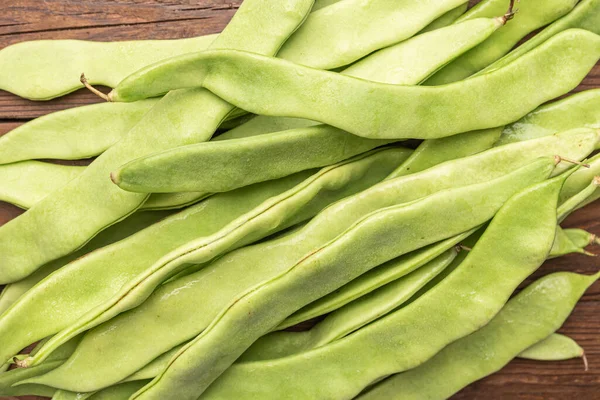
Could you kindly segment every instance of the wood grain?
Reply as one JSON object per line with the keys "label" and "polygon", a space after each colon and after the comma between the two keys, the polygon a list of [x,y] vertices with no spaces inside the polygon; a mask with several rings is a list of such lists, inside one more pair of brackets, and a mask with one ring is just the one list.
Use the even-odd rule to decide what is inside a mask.
{"label": "wood grain", "polygon": [[[80,39],[105,41],[147,39],[167,39],[197,36],[221,31],[240,4],[241,0],[61,0],[5,0],[0,3],[0,48],[26,40],[49,39]],[[596,283],[586,294],[561,330],[578,341],[585,349],[591,370],[585,372],[581,360],[542,363],[516,359],[501,371],[468,387],[452,398],[457,400],[476,399],[496,400],[513,399],[531,400],[600,399],[597,389],[600,382],[600,283]],[[82,90],[61,98],[45,102],[34,102],[22,99],[0,90],[0,136],[30,119],[55,111],[97,102],[98,98]],[[600,258],[572,255],[546,262],[524,285],[536,278],[551,272],[565,270],[591,274],[600,268]],[[600,235],[600,201],[572,214],[563,225],[567,227],[580,227]],[[600,87],[600,65],[597,65],[576,91]],[[24,211],[0,201],[0,226]],[[600,255],[600,247],[590,249]],[[34,397],[22,397],[22,399],[41,399]],[[471,0],[472,5],[478,0]]]}

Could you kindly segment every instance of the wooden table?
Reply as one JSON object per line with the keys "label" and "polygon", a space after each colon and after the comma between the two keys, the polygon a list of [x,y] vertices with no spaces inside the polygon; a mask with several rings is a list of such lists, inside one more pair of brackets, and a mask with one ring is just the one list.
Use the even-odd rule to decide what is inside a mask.
{"label": "wooden table", "polygon": [[[23,41],[42,39],[84,39],[101,41],[143,39],[167,39],[189,37],[218,32],[224,27],[239,6],[240,0],[2,0],[0,6],[0,48]],[[600,283],[596,283],[585,295],[561,331],[577,340],[586,350],[590,370],[585,372],[581,360],[542,363],[516,359],[500,372],[472,385],[456,395],[452,399],[484,399],[488,400],[525,399],[529,400],[574,399],[588,400],[600,398]],[[66,108],[97,102],[98,98],[86,91],[80,91],[58,99],[46,102],[30,102],[0,90],[0,135],[35,117]],[[578,255],[571,255],[547,262],[533,275],[532,279],[556,271],[566,270],[591,274],[600,268],[600,259]],[[567,227],[580,227],[600,235],[600,201],[571,215],[563,225]],[[0,226],[23,212],[11,205],[0,202]],[[576,91],[600,87],[600,65],[597,66]],[[590,249],[600,254],[600,247]]]}

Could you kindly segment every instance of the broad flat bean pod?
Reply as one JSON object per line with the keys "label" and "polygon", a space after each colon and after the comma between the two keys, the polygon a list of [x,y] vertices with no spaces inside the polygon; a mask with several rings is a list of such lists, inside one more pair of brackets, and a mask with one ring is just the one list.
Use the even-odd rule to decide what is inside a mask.
{"label": "broad flat bean pod", "polygon": [[[83,173],[86,167],[60,165],[37,161],[25,161],[12,164],[0,165],[0,176],[6,184],[0,189],[0,201],[5,201],[16,205],[21,208],[26,209],[30,208],[46,196],[65,185],[73,179]],[[148,200],[141,206],[139,210],[167,210],[179,208],[195,203],[208,196],[208,193],[194,192],[186,192],[184,193],[152,194]]]}
{"label": "broad flat bean pod", "polygon": [[[4,72],[0,78],[0,89],[9,91],[19,96],[33,100],[47,100],[67,94],[83,87],[78,77],[82,71],[88,72],[93,78],[92,83],[111,87],[133,72],[145,66],[166,58],[208,48],[218,35],[214,34],[193,38],[170,40],[156,40],[112,42],[97,42],[78,40],[49,40],[29,41],[6,47],[0,51],[0,69]],[[36,53],[35,59],[29,56]]]}
{"label": "broad flat bean pod", "polygon": [[37,118],[18,127],[0,137],[0,165],[24,160],[45,158],[64,159],[82,159],[99,155],[119,140],[158,102],[155,98],[131,103],[126,106],[114,104],[95,104],[70,109],[53,113]]}
{"label": "broad flat bean pod", "polygon": [[518,357],[528,359],[544,361],[557,361],[584,357],[584,350],[571,338],[562,334],[554,333],[541,341],[520,352]]}
{"label": "broad flat bean pod", "polygon": [[[199,334],[213,320],[214,316],[238,294],[288,269],[305,254],[333,239],[359,218],[373,211],[420,198],[444,189],[489,181],[498,178],[540,156],[551,156],[559,152],[575,159],[581,159],[592,152],[598,141],[598,131],[582,129],[489,150],[478,155],[446,163],[414,175],[386,181],[328,207],[303,228],[281,238],[234,251],[213,262],[196,273],[164,285],[140,306],[116,317],[89,333],[77,352],[81,353],[47,381],[71,390],[94,390],[120,381],[163,353]],[[93,355],[98,347],[104,348],[102,361]],[[146,334],[151,340],[137,340]],[[82,379],[83,373],[93,374]],[[83,381],[89,386],[81,387]],[[164,318],[156,319],[161,314]]]}
{"label": "broad flat bean pod", "polygon": [[53,261],[45,265],[33,274],[20,281],[7,285],[0,294],[0,319],[4,312],[24,294],[39,282],[55,271],[71,262],[92,252],[93,251],[121,240],[151,225],[168,216],[170,212],[138,212],[102,232],[79,250],[64,257]]}
{"label": "broad flat bean pod", "polygon": [[[125,137],[101,155],[79,176],[62,188],[54,192],[23,214],[0,227],[0,283],[10,283],[26,277],[45,263],[65,255],[81,247],[99,232],[135,211],[147,200],[148,195],[129,193],[121,190],[109,180],[110,171],[131,159],[176,146],[207,140],[226,116],[230,114],[234,107],[204,89],[174,91],[163,97]],[[274,3],[264,0],[246,0],[225,29],[210,47],[221,48],[233,47],[273,55],[304,20],[313,4],[313,0],[298,0]]]}
{"label": "broad flat bean pod", "polygon": [[[462,80],[472,75],[496,61],[508,53],[528,34],[555,21],[569,12],[576,6],[577,0],[525,0],[517,3],[518,12],[513,14],[514,20],[505,28],[495,33],[483,43],[459,57],[426,81],[424,85],[442,85]],[[506,11],[511,2],[507,0],[488,0],[479,3],[468,11],[465,15],[459,18],[457,22],[468,20],[473,18],[492,17],[499,15]]]}
{"label": "broad flat bean pod", "polygon": [[598,195],[600,184],[600,176],[595,176],[583,190],[564,201],[559,207],[557,211],[557,217],[560,224],[570,214],[577,209],[582,207],[590,202],[590,199],[595,199]]}
{"label": "broad flat bean pod", "polygon": [[[473,232],[469,231],[415,251],[381,265],[364,274],[333,292],[299,310],[286,319],[277,329],[283,329],[328,313],[337,309],[373,291],[421,268],[426,264],[432,262],[434,258],[453,259],[455,255],[451,252],[455,246]],[[440,257],[444,252],[447,257]]]}
{"label": "broad flat bean pod", "polygon": [[[593,67],[600,56],[600,36],[585,30],[572,29],[559,34],[505,67],[476,78],[438,87],[403,86],[374,83],[326,71],[321,71],[282,60],[234,50],[204,52],[197,57],[204,60],[189,85],[201,85],[239,107],[258,114],[307,118],[325,123],[363,137],[396,139],[409,138],[432,139],[469,131],[494,127],[515,121],[541,104],[573,89]],[[529,94],[519,102],[502,103],[501,98],[518,98],[524,92]],[[113,101],[123,100],[118,87],[111,92]],[[487,112],[471,114],[475,106]],[[330,98],[346,99],[342,102],[332,102]],[[151,73],[156,74],[161,68],[154,68]]]}
{"label": "broad flat bean pod", "polygon": [[477,76],[503,67],[512,62],[543,43],[559,33],[572,28],[584,29],[600,35],[600,0],[581,0],[573,10],[553,23],[529,40],[502,58],[486,68],[474,75]]}
{"label": "broad flat bean pod", "polygon": [[[394,44],[411,37],[438,17],[462,4],[464,0],[430,0],[415,2],[404,0],[386,0],[366,3],[361,0],[343,0],[314,12],[311,16],[283,46],[277,55],[282,58],[323,69],[331,69],[347,65],[377,50]],[[341,24],[331,24],[331,15],[335,15]],[[361,23],[356,23],[359,15]]]}
{"label": "broad flat bean pod", "polygon": [[273,332],[258,339],[236,362],[242,362],[280,358],[325,345],[349,334],[400,306],[451,263],[457,253],[457,249],[450,249],[411,273],[396,280],[353,301],[330,314],[309,331],[299,332]]}
{"label": "broad flat bean pod", "polygon": [[0,189],[0,200],[14,204],[21,208],[28,208],[42,199],[48,194],[57,189],[65,185],[83,172],[86,167],[68,166],[60,165],[35,161],[26,161],[0,166],[0,179],[2,182]]}
{"label": "broad flat bean pod", "polygon": [[[193,264],[206,262],[218,255],[259,239],[309,218],[332,202],[365,189],[380,181],[411,152],[403,147],[377,150],[316,172],[308,171],[273,182],[267,182],[216,195],[197,205],[162,221],[158,224],[87,258],[82,259],[59,271],[42,282],[14,307],[14,312],[0,319],[0,338],[11,347],[2,356],[9,357],[9,351],[22,345],[22,341],[35,335],[40,338],[61,331],[46,343],[34,357],[36,363],[42,360],[58,345],[71,337],[86,323],[96,325],[144,300],[163,281]],[[39,303],[51,301],[57,314],[49,324],[47,312]],[[23,327],[21,314],[36,321]],[[86,296],[77,296],[82,287],[88,288]],[[28,329],[27,334],[14,335],[20,329]],[[156,243],[157,234],[163,238],[159,247]],[[71,304],[73,298],[77,299],[76,304]],[[74,389],[81,392],[89,389]]]}
{"label": "broad flat bean pod", "polygon": [[[327,125],[308,126],[318,123],[301,119],[273,118],[258,116],[238,128],[217,137],[216,141],[171,149],[129,164],[112,175],[113,180],[127,190],[140,191],[166,192],[195,190],[214,191],[223,191],[264,180],[277,178],[311,167],[317,167],[336,162],[387,142],[361,138]],[[488,19],[482,18],[424,34],[374,53],[343,71],[342,74],[385,83],[404,84],[417,84],[459,54],[481,42],[504,23],[502,18]],[[432,47],[439,48],[439,51],[423,51]],[[498,138],[496,134],[488,147]]]}
{"label": "broad flat bean pod", "polygon": [[[185,346],[173,357],[164,371],[131,398],[156,398],[167,393],[176,393],[184,399],[197,398],[255,341],[296,310],[349,282],[374,267],[393,258],[440,240],[462,233],[489,220],[515,192],[543,179],[551,173],[555,165],[553,160],[543,158],[493,181],[442,191],[416,201],[379,210],[368,215],[330,242],[306,255],[287,271],[248,290],[223,309],[207,329]],[[557,196],[564,177],[550,181]],[[283,395],[306,396],[305,389],[278,394]],[[547,252],[551,245],[555,226],[554,222]],[[553,204],[552,215],[556,213],[555,200],[550,196]],[[467,223],[465,212],[472,216]],[[320,398],[309,394],[308,398]],[[309,376],[301,376],[300,381]]]}
{"label": "broad flat bean pod", "polygon": [[230,399],[239,397],[261,399],[277,398],[336,399],[350,399],[370,384],[386,376],[413,368],[423,363],[451,342],[470,334],[484,325],[500,310],[519,283],[541,265],[552,245],[556,223],[556,201],[566,174],[526,188],[509,199],[497,213],[483,235],[458,268],[430,290],[409,305],[330,345],[297,355],[274,360],[237,364],[230,368],[203,393],[202,399]]}
{"label": "broad flat bean pod", "polygon": [[549,258],[559,257],[568,254],[577,253],[589,255],[593,255],[585,250],[586,247],[594,243],[597,239],[594,235],[582,230],[576,229],[563,230],[560,226],[557,229],[555,240],[549,255]]}
{"label": "broad flat bean pod", "polygon": [[584,127],[600,129],[600,89],[593,89],[574,94],[564,99],[542,106],[515,122],[505,127],[502,132],[501,136],[495,145],[502,145],[549,135],[562,131],[579,127]]}
{"label": "broad flat bean pod", "polygon": [[534,282],[507,303],[497,315],[486,325],[476,332],[449,345],[424,364],[416,368],[389,378],[380,383],[359,398],[360,400],[423,399],[427,398],[436,399],[447,398],[469,384],[501,369],[520,353],[549,335],[561,326],[587,288],[597,280],[600,275],[588,276],[565,272],[560,272],[548,275]]}
{"label": "broad flat bean pod", "polygon": [[445,138],[428,140],[423,141],[412,154],[390,177],[394,177],[420,171],[445,161],[471,155],[495,146],[531,139],[581,127],[600,128],[600,90],[589,90],[568,97],[562,100],[541,106],[521,119],[503,128],[494,128],[481,131],[467,132]]}

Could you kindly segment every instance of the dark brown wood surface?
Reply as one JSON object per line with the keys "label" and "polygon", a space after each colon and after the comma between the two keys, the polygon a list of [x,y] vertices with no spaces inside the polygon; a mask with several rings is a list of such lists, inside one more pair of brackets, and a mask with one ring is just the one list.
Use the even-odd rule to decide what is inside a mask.
{"label": "dark brown wood surface", "polygon": [[[98,40],[166,39],[188,37],[218,32],[224,27],[240,4],[240,0],[0,0],[0,48],[23,41],[41,39],[75,39]],[[537,362],[516,360],[499,372],[470,386],[452,398],[457,400],[476,399],[496,400],[513,399],[533,400],[568,399],[600,399],[600,283],[596,283],[586,294],[561,330],[578,341],[585,349],[589,363],[589,371],[585,371],[581,360],[558,362]],[[99,101],[96,97],[85,91],[80,91],[49,102],[33,102],[21,99],[9,93],[0,91],[0,135],[33,118],[54,111]],[[565,270],[591,274],[600,268],[600,258],[572,255],[547,262],[531,279],[555,271]],[[579,227],[600,235],[600,201],[573,214],[563,225],[567,227]],[[597,66],[575,91],[600,87],[600,65]],[[11,205],[0,202],[0,226],[23,212]],[[590,249],[600,255],[600,246]]]}

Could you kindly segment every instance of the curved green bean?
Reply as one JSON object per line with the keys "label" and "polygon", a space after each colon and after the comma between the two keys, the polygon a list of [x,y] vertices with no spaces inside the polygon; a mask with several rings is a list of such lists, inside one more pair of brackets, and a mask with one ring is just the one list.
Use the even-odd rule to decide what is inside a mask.
{"label": "curved green bean", "polygon": [[33,274],[22,280],[6,286],[0,295],[0,318],[2,318],[2,314],[24,294],[42,280],[55,271],[73,261],[90,253],[95,250],[121,240],[151,225],[168,216],[170,212],[138,212],[107,229],[91,240],[88,244],[77,251],[57,260],[51,262],[45,265]]}
{"label": "curved green bean", "polygon": [[[0,70],[4,71],[0,78],[0,89],[11,92],[19,96],[33,100],[47,100],[67,94],[83,87],[79,77],[83,70],[93,77],[92,83],[111,87],[133,72],[145,66],[166,58],[208,48],[218,35],[215,34],[193,38],[173,40],[158,40],[111,42],[97,42],[78,40],[44,40],[21,42],[0,50]],[[35,54],[35,58],[30,57]]]}
{"label": "curved green bean", "polygon": [[581,229],[564,229],[564,232],[571,242],[577,246],[583,248],[593,244],[600,244],[599,239],[596,235]]}
{"label": "curved green bean", "polygon": [[35,367],[29,368],[19,368],[0,374],[0,396],[15,396],[34,395],[48,397],[52,397],[57,389],[48,386],[37,384],[27,384],[12,386],[16,383],[34,376],[40,375],[52,370],[60,365],[65,361],[49,361]]}
{"label": "curved green bean", "polygon": [[[302,308],[287,318],[277,328],[283,329],[325,314],[338,309],[383,286],[393,282],[433,261],[434,258],[452,261],[455,255],[453,247],[473,232],[469,231],[465,233],[415,251],[381,265],[364,274],[333,292]],[[442,253],[446,253],[446,257],[441,257]]]}
{"label": "curved green bean", "polygon": [[597,280],[600,275],[588,276],[565,272],[560,272],[543,277],[529,286],[508,302],[490,322],[479,330],[449,345],[428,361],[419,367],[384,380],[358,398],[362,400],[421,399],[436,399],[447,398],[469,384],[501,369],[522,351],[546,337],[559,328],[569,315],[587,288]]}
{"label": "curved green bean", "polygon": [[517,357],[521,358],[544,361],[556,361],[576,358],[580,358],[584,356],[584,350],[573,339],[561,334],[555,333],[522,351]]}
{"label": "curved green bean", "polygon": [[476,76],[496,70],[509,64],[540,45],[554,36],[566,30],[573,28],[584,29],[600,35],[600,0],[581,0],[571,12],[556,21],[529,40],[507,55],[481,71],[474,76]]}
{"label": "curved green bean", "polygon": [[[79,176],[35,205],[23,214],[0,227],[0,283],[10,283],[28,276],[45,263],[63,256],[81,247],[99,232],[137,210],[147,200],[148,195],[124,192],[109,180],[111,170],[132,159],[164,149],[206,140],[212,135],[222,120],[231,113],[234,107],[204,89],[173,91],[163,97],[125,137],[101,155]],[[304,20],[314,0],[298,0],[282,3],[274,3],[263,0],[246,0],[225,29],[212,44],[211,48],[231,47],[270,54],[276,53],[281,45]]]}
{"label": "curved green bean", "polygon": [[528,114],[519,120],[505,127],[496,145],[502,145],[549,135],[562,131],[578,127],[584,127],[600,129],[600,89],[593,89],[574,94],[564,99],[540,107],[536,110]]}
{"label": "curved green bean", "polygon": [[586,244],[582,245],[578,242],[576,243],[572,240],[568,233],[559,226],[557,229],[555,239],[551,250],[548,258],[554,258],[569,254],[576,253],[591,255],[584,248],[592,243],[592,237],[588,236],[589,241]]}
{"label": "curved green bean", "polygon": [[32,161],[26,161],[17,163],[4,165],[0,165],[0,180],[2,184],[0,188],[0,200],[14,204],[22,208],[28,208],[42,199],[48,194],[57,189],[65,185],[83,172],[85,167],[68,166]]}
{"label": "curved green bean", "polygon": [[[510,250],[504,248],[502,264],[506,261],[515,262],[535,264],[536,269],[542,262],[551,246],[555,228],[556,198],[564,180],[563,176],[532,186],[510,200],[513,194],[543,179],[555,167],[552,160],[540,159],[514,172],[490,182],[439,192],[421,200],[376,211],[356,223],[344,233],[324,246],[306,256],[288,271],[247,291],[226,307],[205,331],[185,346],[173,357],[164,371],[131,399],[156,398],[168,392],[184,398],[198,398],[252,343],[294,311],[332,291],[382,262],[428,244],[463,232],[487,221],[497,212],[501,218],[502,234],[514,227],[507,227],[502,217],[508,213],[510,222],[514,224],[511,206],[515,203],[533,213],[532,204],[536,209],[535,216],[544,222],[527,220],[540,244],[527,243],[527,257],[523,257],[523,243],[512,250],[514,258],[506,254]],[[255,398],[284,398],[291,395],[295,398],[350,398],[379,377],[402,370],[398,365],[383,363],[377,368],[357,368],[355,363],[345,366],[335,363],[342,372],[313,376],[333,367],[332,363],[315,365],[307,361],[314,368],[311,372],[303,365],[295,379],[282,378],[278,386],[267,385],[257,376],[253,382],[242,381]],[[302,355],[302,360],[309,361],[317,349]],[[428,333],[427,337],[441,339],[439,344],[451,338],[448,333],[442,339]],[[234,391],[240,387],[237,382],[225,386]],[[399,354],[397,349],[385,349],[392,354]],[[466,326],[466,332],[456,335],[454,339],[469,333]],[[383,340],[383,347],[395,341]],[[239,398],[230,392],[226,398]],[[329,385],[318,384],[327,378]],[[533,249],[544,252],[542,258]],[[420,318],[430,313],[419,312]],[[471,218],[463,218],[464,212],[469,214]],[[507,206],[498,211],[508,199]],[[342,379],[335,384],[330,380]],[[440,348],[433,344],[431,350]],[[497,293],[499,284],[494,282]],[[464,320],[460,328],[465,329]]]}
{"label": "curved green bean", "polygon": [[[600,36],[584,30],[568,30],[557,35],[539,47],[503,68],[476,78],[439,87],[416,87],[380,84],[301,66],[286,61],[234,50],[208,51],[196,57],[203,60],[195,76],[200,77],[199,84],[239,107],[258,114],[306,118],[323,122],[360,136],[375,138],[439,138],[463,132],[500,126],[518,119],[541,104],[574,88],[592,68],[600,56]],[[520,93],[529,93],[518,102],[502,102],[503,98],[521,98]],[[118,87],[111,92],[113,100],[121,100]],[[333,97],[353,100],[341,103],[329,101]],[[473,114],[471,110],[476,107],[487,111]],[[367,119],[366,115],[377,115]]]}
{"label": "curved green bean", "polygon": [[[25,161],[12,164],[0,165],[0,176],[6,183],[0,190],[0,201],[6,201],[24,209],[30,208],[46,196],[65,185],[84,171],[86,167],[60,165],[37,161]],[[208,193],[192,192],[183,193],[154,194],[141,206],[139,210],[169,210],[183,207],[195,203],[208,196]]]}
{"label": "curved green bean", "polygon": [[[360,138],[330,126],[322,125],[300,128],[317,123],[307,120],[258,116],[239,127],[218,137],[218,139],[230,139],[243,135],[245,139],[211,142],[181,147],[128,163],[111,176],[116,183],[124,182],[121,188],[139,192],[166,192],[191,190],[224,191],[266,179],[272,179],[296,172],[302,168],[317,167],[335,162],[386,142]],[[387,83],[412,84],[419,82],[457,55],[476,45],[502,25],[503,19],[495,18],[474,20],[419,36],[394,46],[378,51],[342,72],[344,74]],[[439,47],[441,51],[423,51],[434,44]],[[298,128],[281,132],[276,131],[289,128]],[[256,137],[249,137],[258,133],[262,134]],[[415,58],[420,61],[415,65]]]}
{"label": "curved green bean", "polygon": [[24,160],[45,158],[64,159],[79,159],[92,157],[102,153],[119,140],[158,102],[155,98],[131,103],[126,106],[114,104],[96,104],[74,108],[49,114],[35,119],[20,126],[0,137],[0,165]]}
{"label": "curved green bean", "polygon": [[564,201],[559,207],[557,212],[558,214],[558,221],[561,222],[570,214],[577,209],[588,203],[592,199],[598,196],[598,192],[600,192],[600,176],[595,176],[587,186],[582,190],[578,193]]}
{"label": "curved green bean", "polygon": [[[365,3],[361,0],[345,0],[321,9],[311,14],[311,16],[283,46],[278,54],[279,57],[295,62],[313,66],[320,69],[331,69],[347,65],[377,50],[409,38],[441,15],[462,4],[465,0],[429,0],[417,2],[405,0],[386,0]],[[345,23],[335,26],[330,23],[330,15],[334,15]],[[357,16],[360,16],[360,23],[356,23]]]}
{"label": "curved green bean", "polygon": [[[504,29],[498,31],[483,43],[459,57],[430,78],[424,84],[433,86],[446,84],[462,80],[490,65],[511,51],[518,42],[528,34],[540,28],[549,24],[570,12],[579,0],[522,0],[515,6],[519,9],[514,15],[514,20]],[[490,0],[480,2],[459,19],[458,22],[480,17],[494,17],[501,14],[507,10],[510,0]]]}
{"label": "curved green bean", "polygon": [[259,338],[236,362],[244,362],[280,358],[325,345],[349,334],[367,324],[385,315],[400,306],[453,261],[458,250],[450,249],[409,274],[394,281],[345,305],[328,316],[309,331],[299,332],[274,332]]}
{"label": "curved green bean", "polygon": [[[164,280],[193,264],[206,262],[222,253],[252,242],[309,218],[331,202],[365,189],[380,181],[410,153],[401,147],[377,150],[316,172],[308,171],[274,182],[268,182],[213,196],[200,204],[164,220],[160,223],[108,248],[76,263],[43,281],[36,292],[27,294],[28,301],[22,301],[9,318],[0,319],[0,340],[10,344],[12,349],[19,347],[21,338],[14,334],[24,327],[16,326],[24,317],[44,322],[28,324],[39,338],[60,331],[47,342],[31,361],[39,363],[58,345],[74,335],[76,330],[85,330],[142,302]],[[47,324],[47,311],[41,312],[39,304],[46,299],[52,299],[57,315]],[[85,297],[79,296],[75,305],[70,304],[72,298],[77,296],[78,287],[89,288]],[[93,389],[68,388],[64,389],[86,392]],[[162,237],[161,245],[157,246],[155,239],[158,234]],[[64,313],[64,306],[68,306],[68,312]],[[125,288],[136,288],[132,292]]]}
{"label": "curved green bean", "polygon": [[[446,163],[414,175],[386,181],[327,208],[302,229],[278,239],[231,252],[195,273],[162,286],[140,306],[116,317],[91,331],[79,349],[80,355],[62,368],[58,377],[52,377],[53,384],[72,390],[94,390],[120,381],[163,353],[200,333],[213,319],[217,312],[230,302],[239,293],[287,269],[305,254],[333,239],[360,217],[378,209],[408,202],[444,189],[494,180],[540,156],[551,156],[559,152],[573,159],[581,159],[594,150],[600,136],[597,131],[582,129],[492,149],[478,155]],[[104,348],[102,362],[93,356],[97,348]],[[81,379],[83,371],[93,374]],[[150,340],[137,340],[145,334]],[[83,380],[90,387],[79,387]]]}

